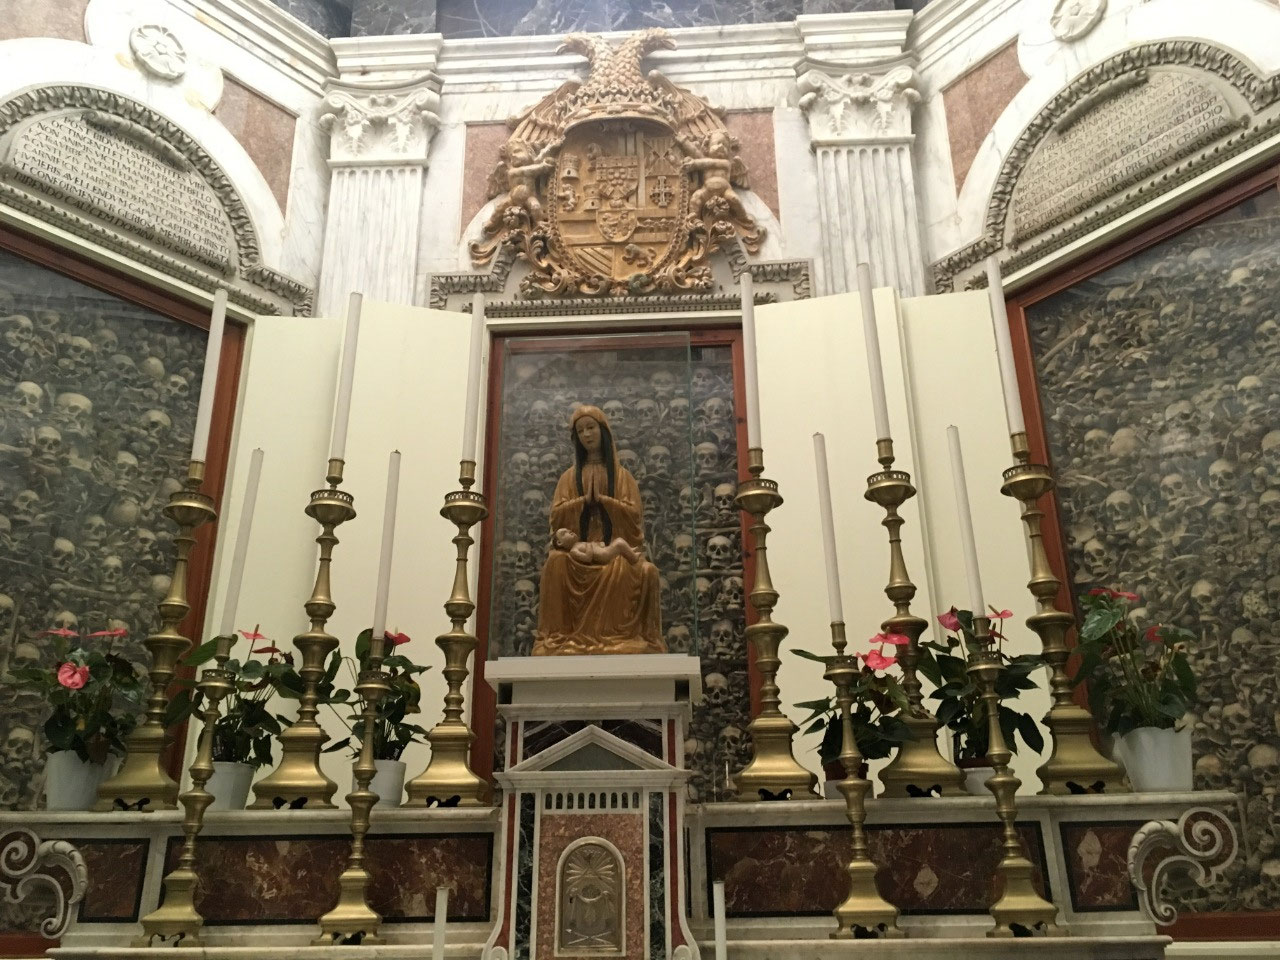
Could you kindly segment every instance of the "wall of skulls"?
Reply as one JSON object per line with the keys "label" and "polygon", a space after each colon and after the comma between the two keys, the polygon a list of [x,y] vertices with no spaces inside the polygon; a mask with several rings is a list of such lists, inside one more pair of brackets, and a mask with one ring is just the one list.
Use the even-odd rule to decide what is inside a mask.
{"label": "wall of skulls", "polygon": [[[509,341],[504,361],[494,531],[495,543],[488,639],[490,656],[527,656],[533,644],[541,568],[547,551],[549,509],[555,484],[573,458],[567,418],[578,402],[598,405],[609,417],[622,464],[636,477],[643,498],[647,552],[661,574],[663,630],[671,653],[699,652],[706,698],[695,710],[686,750],[693,775],[689,794],[695,799],[726,798],[725,769],[736,771],[750,759],[745,729],[749,716],[740,515],[733,503],[738,473],[731,347],[643,346],[633,338],[601,338],[585,349],[549,351],[547,338],[525,341]],[[502,761],[500,746],[494,755],[498,770]]]}
{"label": "wall of skulls", "polygon": [[1201,691],[1193,735],[1197,787],[1240,790],[1247,798],[1243,834],[1246,850],[1228,881],[1191,899],[1193,910],[1280,910],[1280,549],[1280,195],[1274,188],[1029,309],[1028,318],[1052,455],[1061,482],[1061,512],[1077,594],[1095,585],[1131,590],[1143,597],[1139,618],[1182,625],[1200,635],[1192,656]]}
{"label": "wall of skulls", "polygon": [[[155,603],[167,592],[173,560],[173,526],[159,511],[186,471],[206,334],[0,250],[0,676],[13,665],[35,662],[53,668],[52,638],[38,635],[50,627],[85,632],[124,628],[129,632],[119,647],[143,665],[149,662],[141,642],[155,624]],[[42,700],[0,680],[0,807],[26,809],[41,803],[43,785]]]}

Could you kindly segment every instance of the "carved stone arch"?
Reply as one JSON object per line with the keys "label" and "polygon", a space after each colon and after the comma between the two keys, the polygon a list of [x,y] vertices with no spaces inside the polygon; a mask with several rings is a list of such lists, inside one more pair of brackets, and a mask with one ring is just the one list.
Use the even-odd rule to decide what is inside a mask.
{"label": "carved stone arch", "polygon": [[[979,265],[987,256],[1003,251],[1002,267],[1007,274],[1033,263],[1280,132],[1280,75],[1265,77],[1238,55],[1205,41],[1165,40],[1132,47],[1085,70],[1050,99],[1021,132],[1005,156],[990,192],[982,238],[934,264],[935,283],[940,291],[954,290],[959,279],[967,289],[986,285]],[[1195,126],[1201,118],[1178,113],[1186,129],[1176,131],[1177,143],[1163,154],[1136,158],[1099,182],[1094,190],[1071,200],[1058,199],[1058,208],[1021,225],[1014,221],[1020,189],[1025,190],[1045,147],[1073,127],[1117,103],[1155,95],[1154,81],[1175,76],[1203,85],[1226,113],[1218,121]]]}
{"label": "carved stone arch", "polygon": [[626,865],[621,853],[615,845],[603,837],[589,836],[572,841],[562,852],[556,866],[556,914],[554,952],[555,956],[620,956],[626,953]]}
{"label": "carved stone arch", "polygon": [[[88,241],[107,248],[202,289],[228,286],[231,299],[259,313],[310,313],[313,292],[310,287],[263,264],[258,234],[248,209],[220,164],[183,128],[154,109],[120,93],[87,85],[53,84],[20,90],[0,103],[0,202],[59,226]],[[183,243],[181,227],[166,235],[144,216],[130,217],[94,201],[94,183],[55,182],[56,157],[50,156],[50,178],[34,177],[16,167],[16,144],[31,131],[32,122],[44,121],[76,123],[134,151],[134,155],[147,155],[175,170],[194,174],[190,189],[207,188],[225,219],[229,248],[227,256],[196,243]],[[38,158],[42,151],[36,145],[29,153]],[[107,171],[94,171],[107,181]]]}

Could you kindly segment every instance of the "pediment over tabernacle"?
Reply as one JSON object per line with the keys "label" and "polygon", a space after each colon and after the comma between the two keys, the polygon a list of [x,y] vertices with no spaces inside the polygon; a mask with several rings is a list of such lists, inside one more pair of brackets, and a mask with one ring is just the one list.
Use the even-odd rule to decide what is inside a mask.
{"label": "pediment over tabernacle", "polygon": [[601,771],[672,772],[675,768],[642,749],[594,725],[590,725],[576,732],[558,743],[512,767],[507,773]]}

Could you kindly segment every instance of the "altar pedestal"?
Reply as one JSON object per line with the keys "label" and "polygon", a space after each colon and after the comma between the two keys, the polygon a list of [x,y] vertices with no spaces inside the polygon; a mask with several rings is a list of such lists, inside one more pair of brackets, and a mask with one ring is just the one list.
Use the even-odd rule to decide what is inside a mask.
{"label": "altar pedestal", "polygon": [[696,657],[675,655],[543,657],[500,660],[486,665],[486,679],[498,692],[499,710],[506,720],[505,770],[495,777],[504,789],[500,838],[501,865],[497,923],[484,951],[484,959],[623,956],[637,960],[697,960],[699,953],[685,916],[687,866],[683,841],[685,785],[690,773],[683,769],[683,746],[692,703],[701,693],[701,668]]}

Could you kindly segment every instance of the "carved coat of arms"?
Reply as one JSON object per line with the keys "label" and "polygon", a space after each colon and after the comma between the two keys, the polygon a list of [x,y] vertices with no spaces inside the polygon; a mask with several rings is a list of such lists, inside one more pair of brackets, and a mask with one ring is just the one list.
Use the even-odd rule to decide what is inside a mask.
{"label": "carved coat of arms", "polygon": [[614,49],[601,36],[571,34],[560,49],[583,54],[591,64],[586,81],[571,80],[511,122],[513,129],[490,180],[490,195],[499,199],[470,255],[477,264],[488,263],[502,246],[509,246],[533,268],[521,285],[526,294],[608,296],[705,291],[711,288],[710,254],[737,236],[750,253],[758,250],[765,232],[746,211],[735,187],[747,188],[747,173],[720,115],[706,102],[655,72],[642,73],[640,63],[650,51],[675,46],[665,29],[649,29],[633,35]]}

